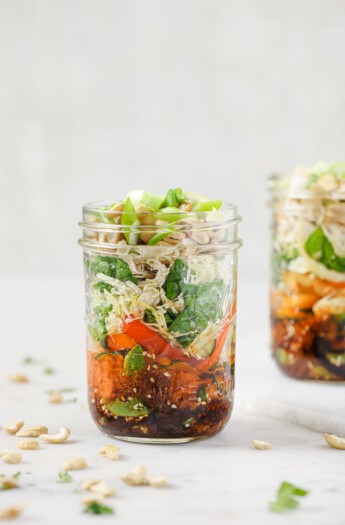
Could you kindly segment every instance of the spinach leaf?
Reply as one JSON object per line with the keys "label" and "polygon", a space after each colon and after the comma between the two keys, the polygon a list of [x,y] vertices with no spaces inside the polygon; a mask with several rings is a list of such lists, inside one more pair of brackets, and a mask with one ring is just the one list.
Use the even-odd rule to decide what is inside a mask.
{"label": "spinach leaf", "polygon": [[309,256],[329,269],[344,273],[345,271],[345,258],[339,256],[335,253],[332,245],[326,235],[325,235],[321,226],[320,226],[310,235],[305,244],[305,249]]}
{"label": "spinach leaf", "polygon": [[116,399],[112,402],[107,405],[107,408],[115,415],[125,417],[138,417],[148,415],[149,412],[146,406],[137,398],[133,398],[132,400],[126,402],[119,400],[121,399]]}
{"label": "spinach leaf", "polygon": [[135,375],[135,374],[143,369],[145,365],[145,359],[143,353],[143,349],[140,345],[136,345],[128,352],[124,360],[123,368],[126,375],[131,376]]}
{"label": "spinach leaf", "polygon": [[105,304],[97,306],[93,309],[93,313],[91,317],[91,323],[88,327],[89,334],[95,342],[102,344],[104,338],[107,334],[106,324],[106,320],[108,316],[112,309],[112,305]]}
{"label": "spinach leaf", "polygon": [[[145,313],[144,317],[144,321],[147,323],[157,323],[156,318],[154,314],[153,314],[151,310],[146,310]],[[169,328],[169,327],[176,317],[176,313],[175,315],[171,310],[168,310],[164,315],[167,327]]]}
{"label": "spinach leaf", "polygon": [[146,311],[145,309],[144,321],[147,323],[156,323],[156,319],[152,311],[147,309]]}
{"label": "spinach leaf", "polygon": [[99,281],[93,285],[94,289],[99,290],[102,294],[106,290],[111,293],[112,287],[110,284],[106,283],[103,281]]}
{"label": "spinach leaf", "polygon": [[183,292],[185,303],[185,307],[181,313],[179,313],[171,324],[169,329],[172,333],[176,333],[175,339],[184,347],[188,346],[207,326],[209,321],[216,322],[221,317],[221,311],[220,307],[225,291],[225,286],[223,281],[219,280],[199,285],[185,285]]}
{"label": "spinach leaf", "polygon": [[162,208],[167,207],[177,207],[184,202],[184,200],[181,188],[177,188],[175,189],[169,189],[166,195],[163,203],[161,206]]}
{"label": "spinach leaf", "polygon": [[137,281],[126,262],[119,258],[107,256],[97,256],[92,260],[91,265],[91,271],[95,274],[102,273],[108,276],[119,280],[125,282],[130,281],[136,284]]}
{"label": "spinach leaf", "polygon": [[163,285],[164,290],[167,298],[171,300],[176,299],[181,292],[188,273],[188,266],[180,259],[176,259],[173,264],[165,281]]}
{"label": "spinach leaf", "polygon": [[169,328],[172,323],[175,319],[176,318],[176,314],[171,311],[172,310],[168,310],[164,315],[167,326]]}

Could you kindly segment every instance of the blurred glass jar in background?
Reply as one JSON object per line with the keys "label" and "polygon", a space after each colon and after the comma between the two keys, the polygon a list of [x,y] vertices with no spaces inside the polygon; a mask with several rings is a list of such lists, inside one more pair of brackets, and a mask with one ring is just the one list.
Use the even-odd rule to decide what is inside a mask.
{"label": "blurred glass jar in background", "polygon": [[229,419],[233,404],[236,314],[237,250],[242,245],[237,236],[238,215],[236,207],[206,200],[200,203],[196,194],[182,194],[180,190],[168,190],[177,193],[164,200],[174,205],[166,206],[163,200],[146,192],[131,193],[125,202],[89,204],[83,207],[83,237],[80,241],[84,251],[89,399],[91,413],[98,427],[108,435],[129,441],[148,442],[181,442],[208,437],[221,430]]}
{"label": "blurred glass jar in background", "polygon": [[345,381],[345,163],[339,162],[331,164],[320,163],[312,167],[298,167],[290,176],[270,176],[269,185],[271,194],[272,224],[271,292],[271,341],[273,356],[279,367],[285,374],[298,379],[309,379],[331,381]]}

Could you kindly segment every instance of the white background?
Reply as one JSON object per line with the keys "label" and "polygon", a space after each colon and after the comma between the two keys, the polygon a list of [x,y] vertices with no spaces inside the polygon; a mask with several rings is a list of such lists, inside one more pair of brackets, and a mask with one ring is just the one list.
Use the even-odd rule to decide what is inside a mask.
{"label": "white background", "polygon": [[145,188],[157,193],[179,186],[238,204],[244,219],[241,232],[245,245],[240,254],[240,279],[263,278],[268,272],[268,219],[265,177],[273,171],[287,170],[300,163],[312,163],[319,159],[344,159],[345,115],[345,1],[338,0],[0,0],[0,224],[1,246],[0,269],[6,273],[77,275],[82,270],[80,250],[76,244],[82,204],[90,200],[123,198],[129,189]]}

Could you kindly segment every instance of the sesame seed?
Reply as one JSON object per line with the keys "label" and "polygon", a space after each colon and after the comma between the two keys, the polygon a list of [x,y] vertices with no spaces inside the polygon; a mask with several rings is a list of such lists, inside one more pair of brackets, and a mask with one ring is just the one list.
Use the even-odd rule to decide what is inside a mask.
{"label": "sesame seed", "polygon": [[153,377],[151,377],[150,380],[153,384],[155,381]]}
{"label": "sesame seed", "polygon": [[134,400],[132,399],[134,398],[130,396],[126,399],[128,399],[128,401]]}
{"label": "sesame seed", "polygon": [[169,400],[167,401],[167,405],[170,405],[171,404]]}
{"label": "sesame seed", "polygon": [[167,377],[170,377],[170,374],[168,372],[164,372],[163,375]]}
{"label": "sesame seed", "polygon": [[201,401],[201,398],[199,397],[198,396],[197,400],[200,404]]}
{"label": "sesame seed", "polygon": [[152,367],[156,369],[159,367],[155,364],[151,366],[154,366]]}
{"label": "sesame seed", "polygon": [[147,398],[151,399],[153,397],[149,394],[148,393]]}
{"label": "sesame seed", "polygon": [[137,388],[134,387],[133,390],[134,393],[137,393]]}
{"label": "sesame seed", "polygon": [[186,428],[191,426],[190,425],[189,423],[188,423],[187,423],[184,425]]}
{"label": "sesame seed", "polygon": [[174,403],[173,405],[172,403],[171,408],[176,409],[177,407]]}
{"label": "sesame seed", "polygon": [[202,400],[201,405],[206,405],[206,403],[207,402],[203,401]]}

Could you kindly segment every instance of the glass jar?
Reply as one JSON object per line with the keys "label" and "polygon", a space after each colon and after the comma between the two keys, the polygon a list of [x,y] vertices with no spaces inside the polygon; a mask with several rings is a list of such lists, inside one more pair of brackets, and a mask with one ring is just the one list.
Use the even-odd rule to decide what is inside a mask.
{"label": "glass jar", "polygon": [[271,326],[271,341],[273,356],[281,371],[295,379],[309,379],[329,381],[345,381],[345,163],[330,164],[320,163],[311,168],[299,167],[289,176],[274,176],[270,178],[272,219]]}
{"label": "glass jar", "polygon": [[[83,209],[83,238],[79,241],[84,251],[86,295],[87,352],[89,400],[91,413],[98,427],[108,435],[127,441],[165,443],[184,442],[211,436],[222,429],[229,419],[233,404],[236,313],[237,251],[241,244],[237,236],[237,226],[240,220],[235,206],[225,204],[220,211],[180,213],[176,217],[160,219],[159,214],[144,210],[139,216],[139,220],[130,226],[123,226],[123,210],[117,211],[108,203],[86,204]],[[154,238],[155,245],[145,244]]]}

